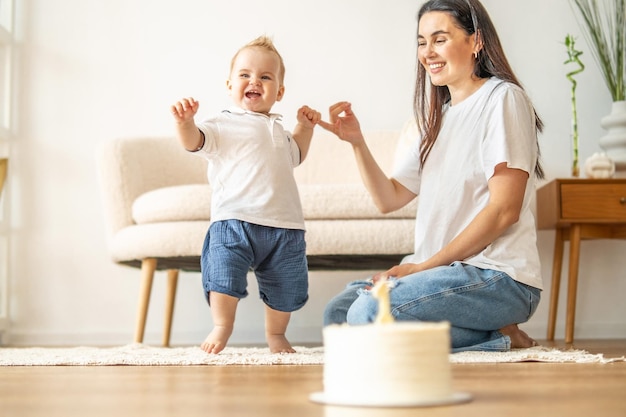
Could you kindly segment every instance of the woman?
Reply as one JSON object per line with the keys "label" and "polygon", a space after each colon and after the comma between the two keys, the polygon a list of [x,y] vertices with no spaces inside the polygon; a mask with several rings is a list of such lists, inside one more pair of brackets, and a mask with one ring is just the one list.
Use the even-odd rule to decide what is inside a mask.
{"label": "woman", "polygon": [[537,343],[516,326],[531,317],[539,302],[542,286],[532,207],[535,195],[535,177],[542,178],[537,137],[543,126],[509,65],[490,17],[479,0],[430,0],[418,12],[418,68],[414,103],[417,126],[421,136],[390,178],[385,175],[369,151],[350,103],[340,102],[330,107],[330,121],[319,124],[351,144],[365,184],[378,208],[385,213],[401,208],[419,195],[415,234],[415,253],[403,259],[402,263],[366,281],[354,282],[329,302],[324,314],[324,325],[335,323],[362,324],[372,322],[377,312],[377,303],[367,289],[378,279],[389,279],[391,284],[390,298],[392,314],[397,321],[450,321],[452,350],[506,350],[532,346]]}

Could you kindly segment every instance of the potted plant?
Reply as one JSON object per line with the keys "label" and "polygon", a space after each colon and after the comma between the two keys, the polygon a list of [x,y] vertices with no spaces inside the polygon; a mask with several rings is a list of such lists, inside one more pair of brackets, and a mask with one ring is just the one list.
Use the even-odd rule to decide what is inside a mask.
{"label": "potted plant", "polygon": [[576,15],[579,24],[588,43],[592,53],[600,69],[605,83],[613,100],[611,113],[602,119],[600,123],[609,133],[599,140],[600,145],[615,163],[617,171],[626,175],[626,69],[625,65],[626,47],[626,0],[570,0],[570,4]]}
{"label": "potted plant", "polygon": [[575,47],[575,38],[570,34],[568,34],[565,39],[565,43],[567,50],[568,58],[563,64],[575,64],[579,67],[571,71],[566,74],[567,79],[571,82],[571,100],[572,122],[572,177],[579,177],[579,150],[578,145],[579,141],[578,130],[578,122],[576,96],[576,91],[577,83],[574,76],[584,71],[585,67],[580,58],[582,51],[577,50]]}
{"label": "potted plant", "polygon": [[592,54],[598,63],[606,85],[614,101],[626,101],[626,76],[624,63],[626,52],[626,0],[570,0],[571,5],[577,13],[579,23],[592,50]]}

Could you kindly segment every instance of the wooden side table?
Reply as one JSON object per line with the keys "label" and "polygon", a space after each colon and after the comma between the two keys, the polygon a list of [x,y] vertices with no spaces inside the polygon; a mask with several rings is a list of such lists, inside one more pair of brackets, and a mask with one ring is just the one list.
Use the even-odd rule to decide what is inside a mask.
{"label": "wooden side table", "polygon": [[564,241],[570,240],[565,343],[572,343],[574,338],[574,329],[580,247],[581,240],[590,239],[626,239],[626,179],[555,179],[537,190],[537,229],[556,229],[552,274],[552,279],[547,339],[554,340],[556,317],[560,286]]}
{"label": "wooden side table", "polygon": [[[8,246],[6,242],[8,242],[7,232],[8,228],[4,223],[3,215],[0,212],[0,346],[2,343],[2,338],[3,332],[8,326],[8,280],[7,275],[8,271],[7,267],[8,253]],[[0,158],[0,203],[4,202],[2,196],[8,168],[8,158]]]}
{"label": "wooden side table", "polygon": [[8,166],[8,158],[0,158],[0,197],[2,196],[2,192],[7,174]]}

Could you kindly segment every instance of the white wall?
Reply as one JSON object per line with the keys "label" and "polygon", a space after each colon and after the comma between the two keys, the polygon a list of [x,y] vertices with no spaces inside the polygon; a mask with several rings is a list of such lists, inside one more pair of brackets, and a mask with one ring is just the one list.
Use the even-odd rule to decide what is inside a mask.
{"label": "white wall", "polygon": [[[420,0],[317,0],[313,3],[288,0],[233,0],[228,2],[192,0],[18,0],[19,59],[15,135],[12,150],[10,199],[13,228],[10,266],[11,328],[7,339],[14,344],[122,344],[132,341],[140,272],[113,264],[107,256],[105,227],[94,163],[97,143],[121,136],[173,134],[168,107],[177,98],[192,95],[201,101],[201,115],[213,114],[229,103],[224,86],[230,59],[236,49],[261,33],[272,35],[287,64],[286,97],[275,109],[285,115],[285,126],[293,125],[295,109],[303,103],[324,110],[336,100],[350,99],[364,129],[400,128],[411,115],[415,46],[415,16]],[[510,59],[547,126],[541,142],[548,178],[569,177],[569,84],[564,75],[565,34],[580,34],[566,0],[483,0],[495,22]],[[580,338],[626,337],[626,304],[621,302],[626,290],[626,242],[585,242],[583,246],[576,335]],[[589,53],[583,55],[588,69],[578,78],[582,160],[599,149],[596,141],[603,133],[598,120],[610,111],[610,100]],[[326,301],[348,281],[365,275],[361,272],[311,273],[311,300],[304,309],[294,314],[288,335],[293,342],[321,342],[321,313]],[[183,274],[179,287],[172,340],[174,344],[198,344],[211,328],[210,315],[201,293],[199,274]],[[233,343],[263,343],[262,306],[256,295],[254,280],[250,280],[250,297],[240,304]],[[147,343],[160,342],[164,278],[160,275],[156,278],[146,335]],[[538,234],[547,290],[550,284],[553,232]],[[536,316],[523,327],[534,337],[545,338],[548,291]],[[563,338],[564,307],[560,309],[557,337]],[[586,47],[580,36],[579,47]]]}

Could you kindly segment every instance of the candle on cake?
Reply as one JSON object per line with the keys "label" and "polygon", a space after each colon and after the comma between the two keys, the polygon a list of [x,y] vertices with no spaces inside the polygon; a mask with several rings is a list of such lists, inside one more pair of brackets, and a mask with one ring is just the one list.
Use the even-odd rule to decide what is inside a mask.
{"label": "candle on cake", "polygon": [[387,277],[384,276],[379,279],[371,290],[371,294],[378,300],[378,312],[374,322],[376,324],[393,323],[394,319],[391,313],[389,293],[389,290],[392,285],[392,281],[388,281]]}

